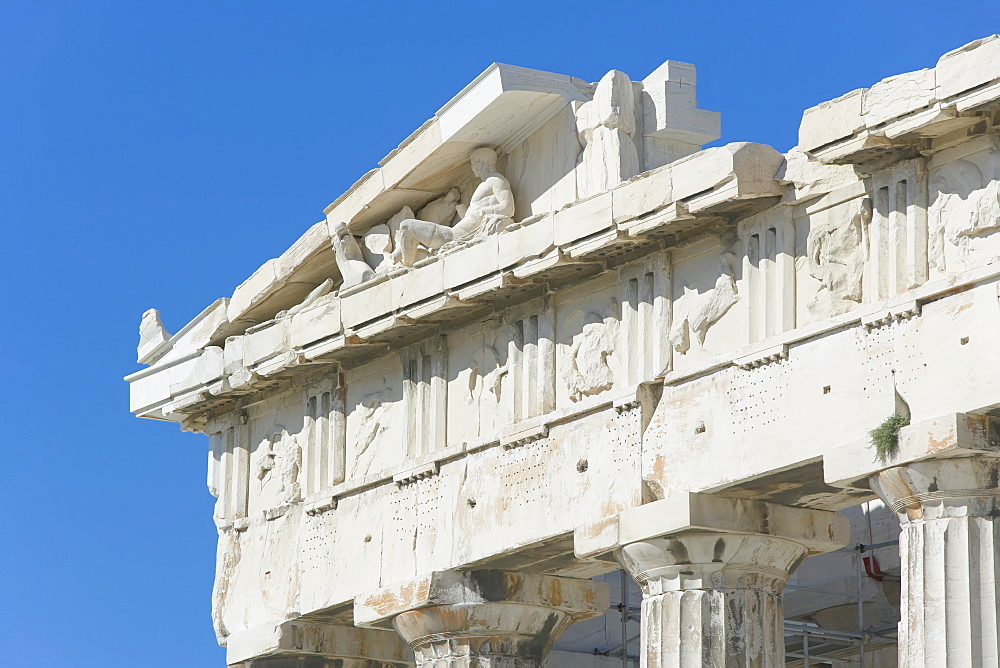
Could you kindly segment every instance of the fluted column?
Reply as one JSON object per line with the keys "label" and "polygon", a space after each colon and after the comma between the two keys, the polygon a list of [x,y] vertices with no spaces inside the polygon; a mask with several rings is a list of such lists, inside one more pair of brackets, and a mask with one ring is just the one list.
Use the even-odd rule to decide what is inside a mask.
{"label": "fluted column", "polygon": [[606,561],[610,555],[636,580],[643,592],[642,613],[641,664],[642,668],[769,667],[784,665],[782,590],[788,578],[806,556],[840,548],[848,542],[851,531],[846,517],[836,513],[693,493],[683,493],[625,511],[617,516],[576,529],[575,550],[578,557]]}
{"label": "fluted column", "polygon": [[1000,484],[1000,460],[988,457],[963,457],[913,462],[879,472],[871,478],[872,488],[897,514],[901,522],[900,549],[902,569],[901,618],[899,625],[899,665],[907,668],[959,666],[969,668],[1000,665],[1000,593],[998,579],[1000,564]]}
{"label": "fluted column", "polygon": [[677,666],[695,668],[703,666],[775,666],[784,664],[782,590],[791,573],[807,554],[806,546],[792,540],[770,536],[721,533],[691,533],[632,543],[619,549],[615,556],[643,590],[641,666]]}
{"label": "fluted column", "polygon": [[429,668],[541,668],[554,642],[573,622],[602,614],[609,605],[610,596],[606,584],[571,578],[493,570],[438,572],[360,597],[355,600],[355,623],[367,626],[392,626],[413,650],[417,665]]}

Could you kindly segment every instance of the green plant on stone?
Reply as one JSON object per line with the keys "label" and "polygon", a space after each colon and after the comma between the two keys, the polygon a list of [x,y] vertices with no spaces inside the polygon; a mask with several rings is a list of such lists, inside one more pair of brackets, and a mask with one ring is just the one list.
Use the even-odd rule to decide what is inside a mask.
{"label": "green plant on stone", "polygon": [[899,447],[899,431],[910,423],[909,417],[896,412],[889,417],[880,425],[869,432],[870,438],[879,461],[884,462],[895,456]]}

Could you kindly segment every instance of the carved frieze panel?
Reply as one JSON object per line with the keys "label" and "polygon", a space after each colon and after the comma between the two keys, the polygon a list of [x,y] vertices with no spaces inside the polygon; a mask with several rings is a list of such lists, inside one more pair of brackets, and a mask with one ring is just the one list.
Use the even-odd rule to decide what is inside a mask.
{"label": "carved frieze panel", "polygon": [[509,416],[513,407],[511,381],[508,365],[508,328],[496,318],[460,329],[447,335],[448,362],[447,437],[449,445],[472,442],[509,424]]}
{"label": "carved frieze panel", "polygon": [[562,407],[571,406],[588,397],[597,395],[607,391],[624,381],[621,360],[619,356],[620,341],[622,289],[617,276],[612,274],[594,280],[559,295],[556,302],[557,332],[556,362],[557,366],[557,406]]}
{"label": "carved frieze panel", "polygon": [[803,301],[808,319],[819,320],[844,313],[862,302],[863,294],[863,278],[868,255],[867,240],[868,231],[872,216],[871,197],[862,196],[810,214],[805,222],[808,229],[805,246],[802,250],[808,277],[816,283],[814,289],[809,290],[803,285],[803,290],[808,292]]}
{"label": "carved frieze panel", "polygon": [[997,145],[1000,140],[993,135],[942,153],[934,157],[930,176],[928,222],[930,228],[929,247],[929,259],[931,267],[938,272],[960,271],[993,261],[1000,253],[1000,235],[995,234],[1000,228],[1000,172],[997,165],[1000,155]]}
{"label": "carved frieze panel", "polygon": [[562,329],[565,334],[574,333],[571,340],[562,352],[559,364],[560,374],[570,401],[577,402],[585,397],[598,394],[612,388],[615,382],[616,364],[612,357],[619,343],[620,303],[612,296],[605,301],[591,304],[584,310],[574,310],[562,319]]}
{"label": "carved frieze panel", "polygon": [[290,434],[284,426],[275,424],[270,436],[263,441],[255,458],[255,464],[252,472],[257,482],[254,492],[255,505],[263,508],[266,518],[273,519],[285,506],[302,501],[302,486],[300,482],[300,474],[302,466],[302,448],[296,435]]}
{"label": "carved frieze panel", "polygon": [[346,372],[347,389],[345,405],[347,438],[346,477],[350,479],[359,478],[400,463],[405,459],[406,415],[403,403],[403,376],[398,357],[394,356]]}
{"label": "carved frieze panel", "polygon": [[246,411],[247,422],[245,428],[250,445],[249,464],[248,516],[252,522],[262,519],[271,520],[283,514],[289,505],[301,501],[304,493],[303,458],[303,447],[306,441],[306,435],[303,430],[303,406],[300,392],[290,391],[278,395],[271,401],[251,406]]}
{"label": "carved frieze panel", "polygon": [[745,309],[732,309],[741,299],[738,284],[742,267],[733,248],[735,240],[712,235],[679,249],[672,254],[673,278],[672,287],[673,297],[672,320],[669,337],[674,353],[674,367],[687,366],[714,354],[735,349],[745,344]]}

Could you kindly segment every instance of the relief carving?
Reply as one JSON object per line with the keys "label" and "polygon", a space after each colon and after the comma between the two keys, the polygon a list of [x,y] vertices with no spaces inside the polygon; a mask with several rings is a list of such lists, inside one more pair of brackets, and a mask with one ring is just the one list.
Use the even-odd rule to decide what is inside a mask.
{"label": "relief carving", "polygon": [[872,217],[872,201],[866,197],[857,202],[858,211],[844,220],[838,219],[817,224],[811,227],[807,240],[807,252],[810,274],[821,283],[820,288],[808,306],[810,312],[816,319],[842,314],[861,301],[864,269],[867,253],[866,247],[867,227]]}
{"label": "relief carving", "polygon": [[[511,223],[515,208],[513,193],[506,178],[496,170],[497,153],[489,147],[473,150],[470,156],[473,172],[481,180],[464,211],[456,207],[462,218],[453,226],[428,220],[410,219],[401,222],[395,241],[394,258],[404,266],[411,266],[418,261],[421,246],[428,251],[436,251],[448,244],[467,241],[477,237],[495,233]],[[436,215],[442,215],[436,209],[431,212]],[[454,194],[450,191],[446,198],[452,198]]]}
{"label": "relief carving", "polygon": [[640,172],[638,154],[633,138],[636,131],[635,98],[632,83],[626,74],[614,70],[607,73],[596,86],[594,99],[581,105],[576,112],[576,121],[579,138],[584,148],[577,167],[577,186],[580,199],[609,190]]}
{"label": "relief carving", "polygon": [[269,483],[271,479],[276,478],[278,483],[278,499],[279,505],[286,505],[302,501],[301,486],[298,479],[302,463],[302,450],[294,436],[288,434],[284,427],[278,427],[267,442],[267,447],[260,460],[256,476],[261,482],[262,488]]}
{"label": "relief carving", "polygon": [[500,345],[493,342],[497,345],[485,345],[483,351],[475,355],[470,363],[467,402],[472,406],[480,403],[484,390],[492,395],[494,403],[500,403],[503,383],[508,374],[507,363],[506,346]]}
{"label": "relief carving", "polygon": [[942,167],[931,181],[931,192],[936,194],[929,211],[932,233],[929,240],[929,260],[931,265],[942,271],[946,270],[955,271],[967,268],[972,262],[973,240],[977,237],[992,233],[1000,228],[1000,182],[985,179],[979,167],[969,160],[957,160]]}
{"label": "relief carving", "polygon": [[[618,303],[612,300],[609,307],[610,313],[606,314],[591,311],[582,316],[584,322],[581,331],[574,338],[571,346],[565,355],[562,366],[562,378],[568,389],[570,399],[575,403],[585,397],[598,394],[611,388],[614,382],[614,373],[609,359],[615,348],[618,338],[619,324]],[[577,315],[573,313],[568,320]]]}
{"label": "relief carving", "polygon": [[684,308],[682,313],[675,313],[669,339],[675,351],[684,354],[690,349],[692,334],[700,349],[703,349],[705,338],[709,328],[722,318],[739,300],[734,270],[736,255],[731,252],[723,252],[720,257],[720,274],[713,289],[699,295],[696,291],[686,286],[684,288]]}
{"label": "relief carving", "polygon": [[357,438],[354,462],[351,473],[351,477],[367,475],[374,459],[378,442],[382,434],[389,428],[389,415],[388,408],[393,397],[391,388],[385,389],[365,395],[360,399],[358,408],[361,412],[361,419],[357,429]]}

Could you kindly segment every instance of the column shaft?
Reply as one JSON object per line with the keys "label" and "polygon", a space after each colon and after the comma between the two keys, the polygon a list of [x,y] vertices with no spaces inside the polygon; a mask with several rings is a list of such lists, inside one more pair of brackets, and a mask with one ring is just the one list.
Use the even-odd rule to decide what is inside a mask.
{"label": "column shaft", "polygon": [[[759,665],[780,665],[784,655],[780,595],[757,590],[689,590],[670,592],[644,599],[642,604],[643,666],[675,666],[686,668],[721,665],[758,665],[753,661],[759,658]],[[719,657],[725,657],[725,663],[719,663]]]}
{"label": "column shaft", "polygon": [[911,668],[932,667],[980,667],[1000,665],[1000,592],[997,587],[1000,564],[1000,490],[997,485],[1000,464],[995,459],[978,457],[921,461],[883,471],[872,477],[872,487],[898,515],[901,523],[900,550],[902,567],[901,618],[898,630],[900,666]]}

